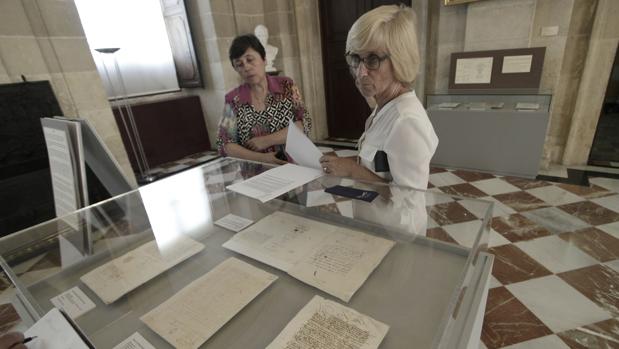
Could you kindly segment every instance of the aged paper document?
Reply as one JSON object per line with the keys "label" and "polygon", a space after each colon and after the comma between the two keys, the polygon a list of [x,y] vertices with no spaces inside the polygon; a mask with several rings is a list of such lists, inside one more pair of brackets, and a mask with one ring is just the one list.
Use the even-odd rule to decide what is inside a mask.
{"label": "aged paper document", "polygon": [[142,321],[163,338],[176,348],[185,349],[198,348],[273,282],[278,278],[274,275],[263,271],[235,258],[229,258],[205,274],[191,283],[169,299],[148,313],[141,317]]}
{"label": "aged paper document", "polygon": [[204,245],[182,235],[160,249],[155,239],[91,271],[80,278],[90,289],[98,295],[105,304],[110,304],[117,300],[125,294],[135,289],[160,274],[203,250]]}
{"label": "aged paper document", "polygon": [[351,299],[354,294],[363,284],[372,272],[380,263],[393,246],[395,242],[356,231],[343,228],[339,228],[331,233],[317,247],[313,249],[294,265],[288,272],[291,276],[347,302]]}
{"label": "aged paper document", "polygon": [[503,59],[502,72],[503,74],[508,73],[530,73],[531,69],[533,55],[520,55],[518,56],[505,56]]}
{"label": "aged paper document", "polygon": [[310,302],[295,316],[275,339],[266,349],[334,349],[338,348],[359,349],[377,349],[390,328],[385,324],[375,320],[352,309],[322,298],[315,295]]}
{"label": "aged paper document", "polygon": [[352,230],[281,212],[275,212],[231,238],[223,246],[238,253],[242,254],[279,269],[304,282],[347,302],[361,286],[394,245],[393,241]]}
{"label": "aged paper document", "polygon": [[456,60],[455,84],[487,84],[491,82],[491,77],[493,61],[493,57],[482,57],[480,58],[460,58]]}
{"label": "aged paper document", "polygon": [[96,307],[95,303],[77,286],[72,288],[50,299],[51,303],[57,308],[63,310],[70,318],[75,319],[93,309]]}
{"label": "aged paper document", "polygon": [[330,225],[281,212],[276,212],[258,221],[252,226],[237,234],[222,246],[226,248],[287,272],[293,265],[299,261],[301,255],[312,249],[325,239],[332,229]]}

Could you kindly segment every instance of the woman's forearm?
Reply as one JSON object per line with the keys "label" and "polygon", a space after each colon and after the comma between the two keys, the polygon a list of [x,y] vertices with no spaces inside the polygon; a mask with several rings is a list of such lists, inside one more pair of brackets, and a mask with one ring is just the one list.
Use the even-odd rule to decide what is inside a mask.
{"label": "woman's forearm", "polygon": [[377,175],[376,174],[365,167],[361,165],[357,165],[352,169],[351,173],[351,177],[356,180],[375,181],[384,182],[388,182],[385,179]]}
{"label": "woman's forearm", "polygon": [[[287,137],[288,127],[287,127],[268,135],[263,137],[268,137],[270,145],[271,146],[285,144],[286,142]],[[303,122],[301,121],[297,121],[293,124],[297,125],[298,128],[303,131]]]}
{"label": "woman's forearm", "polygon": [[228,156],[245,159],[255,161],[264,162],[264,153],[252,151],[238,144],[234,143],[228,143],[224,145],[225,151]]}

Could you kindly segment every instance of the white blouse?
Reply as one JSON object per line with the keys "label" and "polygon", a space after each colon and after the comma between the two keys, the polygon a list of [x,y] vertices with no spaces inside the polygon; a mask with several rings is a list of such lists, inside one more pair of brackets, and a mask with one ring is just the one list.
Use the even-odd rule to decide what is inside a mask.
{"label": "white blouse", "polygon": [[[365,130],[360,139],[359,154],[361,164],[379,176],[393,182],[398,185],[425,190],[429,179],[429,169],[430,161],[438,145],[438,139],[424,108],[414,92],[410,91],[395,98],[389,102],[376,114],[376,108],[366,121]],[[384,151],[387,155],[389,172],[377,172],[374,162],[377,151]]]}

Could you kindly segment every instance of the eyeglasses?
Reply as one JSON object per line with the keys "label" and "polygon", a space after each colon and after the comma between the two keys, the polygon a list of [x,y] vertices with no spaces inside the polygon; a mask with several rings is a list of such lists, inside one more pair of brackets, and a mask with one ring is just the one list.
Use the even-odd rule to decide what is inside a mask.
{"label": "eyeglasses", "polygon": [[349,66],[354,69],[358,68],[361,62],[363,62],[365,66],[368,70],[375,70],[380,67],[380,63],[390,56],[387,54],[383,56],[379,56],[373,53],[370,54],[364,58],[362,58],[357,54],[353,54],[349,52],[346,55],[346,60]]}

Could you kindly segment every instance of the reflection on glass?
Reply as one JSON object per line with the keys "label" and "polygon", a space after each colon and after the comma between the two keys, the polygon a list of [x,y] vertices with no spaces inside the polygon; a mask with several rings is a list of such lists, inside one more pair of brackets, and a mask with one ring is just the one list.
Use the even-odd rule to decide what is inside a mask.
{"label": "reflection on glass", "polygon": [[147,215],[160,251],[172,247],[174,241],[184,232],[191,232],[212,222],[212,216],[208,193],[204,189],[205,185],[202,171],[188,171],[139,189]]}

